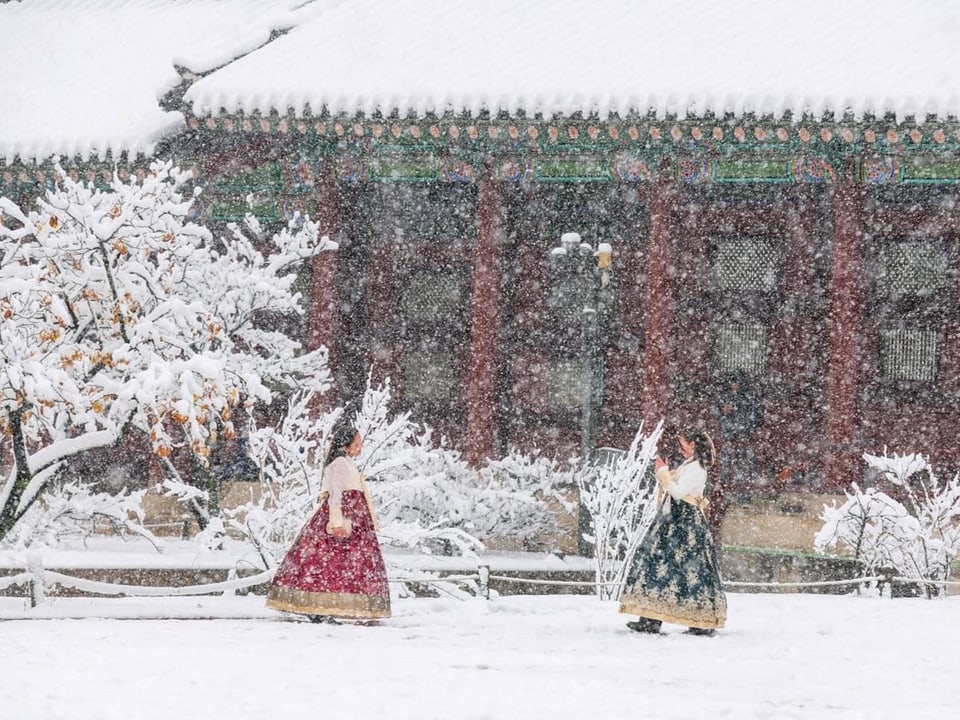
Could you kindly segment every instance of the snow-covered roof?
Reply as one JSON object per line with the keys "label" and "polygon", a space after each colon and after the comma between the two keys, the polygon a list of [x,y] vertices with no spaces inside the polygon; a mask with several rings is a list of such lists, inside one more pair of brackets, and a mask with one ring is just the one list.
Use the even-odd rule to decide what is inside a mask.
{"label": "snow-covered roof", "polygon": [[151,154],[159,138],[183,126],[183,114],[162,109],[159,98],[180,83],[177,63],[196,72],[208,71],[267,42],[272,30],[289,27],[297,21],[292,9],[303,4],[303,0],[28,0],[0,4],[0,67],[4,83],[0,95],[0,159],[43,159],[55,153],[85,157],[123,152]]}
{"label": "snow-covered roof", "polygon": [[630,112],[688,115],[754,112],[779,117],[787,110],[819,116],[825,111],[926,116],[960,114],[960,4],[952,0],[919,0],[908,5],[891,0],[510,0],[346,0],[334,3],[278,41],[198,82],[186,95],[196,114],[327,109],[331,114],[412,109],[416,114],[487,110],[552,114]]}
{"label": "snow-covered roof", "polygon": [[[176,64],[204,76],[188,90],[185,99],[196,116],[242,112],[415,113],[498,111],[554,114],[656,112],[660,117],[752,112],[764,116],[827,112],[945,118],[960,115],[960,4],[952,0],[866,0],[775,2],[768,0],[102,0],[25,0],[0,4],[0,62],[6,81],[0,96],[0,161],[43,159],[54,153],[84,157],[153,152],[158,140],[184,127],[183,114],[161,108],[160,98],[180,82]],[[291,30],[267,45],[272,30]]]}

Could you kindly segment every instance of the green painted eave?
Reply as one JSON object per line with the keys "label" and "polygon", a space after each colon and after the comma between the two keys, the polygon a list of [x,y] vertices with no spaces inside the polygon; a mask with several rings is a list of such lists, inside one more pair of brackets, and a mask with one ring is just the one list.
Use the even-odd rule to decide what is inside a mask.
{"label": "green painted eave", "polygon": [[[187,129],[168,141],[161,156],[174,158],[181,167],[193,169],[205,190],[199,202],[201,214],[216,219],[238,219],[251,209],[263,219],[280,219],[298,210],[312,211],[319,177],[329,173],[340,182],[478,182],[486,174],[501,182],[563,183],[602,182],[647,183],[664,177],[686,185],[732,186],[750,184],[831,184],[846,180],[869,187],[932,186],[960,187],[960,122],[953,120],[897,123],[889,119],[837,119],[712,118],[660,119],[653,117],[569,118],[440,116],[419,118],[381,117],[321,117],[238,115],[187,118]],[[54,185],[53,160],[42,163],[0,163],[0,195],[17,198],[35,197]],[[148,170],[149,159],[107,158],[103,160],[61,159],[65,171],[105,188],[115,170],[123,177]],[[242,171],[225,171],[223,157],[238,157]]]}
{"label": "green painted eave", "polygon": [[831,157],[868,154],[891,155],[960,152],[960,121],[895,122],[891,119],[835,120],[803,118],[799,120],[749,117],[716,119],[711,117],[664,120],[653,117],[570,118],[480,117],[445,115],[411,119],[357,116],[323,117],[243,114],[187,118],[189,130],[205,134],[273,136],[334,152],[352,149],[365,152],[389,153],[455,150],[493,154],[517,153],[564,154],[579,152],[607,154],[625,150],[672,156],[678,154],[724,156],[751,154],[772,155],[812,154]]}

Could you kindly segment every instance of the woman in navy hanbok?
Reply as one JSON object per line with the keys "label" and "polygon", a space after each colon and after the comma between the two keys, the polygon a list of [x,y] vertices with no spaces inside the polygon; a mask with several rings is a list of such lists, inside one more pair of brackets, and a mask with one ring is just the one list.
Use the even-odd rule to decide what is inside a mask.
{"label": "woman in navy hanbok", "polygon": [[704,496],[708,468],[714,464],[713,445],[706,433],[697,429],[686,429],[679,436],[679,448],[684,461],[672,471],[660,457],[656,463],[656,477],[660,487],[660,508],[653,525],[635,556],[620,603],[620,612],[639,616],[638,620],[626,624],[637,632],[659,633],[662,622],[686,625],[693,634],[711,635],[725,624],[727,605],[720,575],[715,544],[705,515],[706,503]]}

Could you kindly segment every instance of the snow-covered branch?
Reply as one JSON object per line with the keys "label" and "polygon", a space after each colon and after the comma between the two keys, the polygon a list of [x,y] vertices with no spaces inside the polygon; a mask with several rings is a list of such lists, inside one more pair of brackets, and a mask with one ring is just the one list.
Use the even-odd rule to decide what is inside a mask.
{"label": "snow-covered branch", "polygon": [[598,594],[604,598],[618,598],[631,562],[644,536],[655,518],[657,494],[657,484],[653,475],[653,462],[662,430],[660,422],[649,435],[644,434],[642,423],[628,450],[621,455],[583,467],[577,476],[581,502],[590,514],[593,534],[589,539],[594,543]]}

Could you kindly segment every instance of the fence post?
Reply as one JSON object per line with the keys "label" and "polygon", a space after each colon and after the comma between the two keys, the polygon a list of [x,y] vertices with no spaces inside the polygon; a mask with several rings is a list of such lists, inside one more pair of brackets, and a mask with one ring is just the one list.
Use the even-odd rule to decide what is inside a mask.
{"label": "fence post", "polygon": [[488,564],[481,564],[478,566],[479,584],[479,590],[481,595],[488,600],[490,599],[489,580],[490,569]]}
{"label": "fence post", "polygon": [[[229,569],[227,577],[227,582],[234,582],[237,578],[237,572],[235,567]],[[224,589],[222,596],[236,596],[236,587],[229,587]]]}
{"label": "fence post", "polygon": [[29,551],[26,556],[27,566],[27,570],[32,576],[30,583],[30,606],[34,608],[45,602],[45,573],[41,554],[37,551]]}
{"label": "fence post", "polygon": [[894,596],[894,584],[895,570],[892,568],[883,568],[879,571],[883,577],[879,584],[880,590],[880,596],[884,598],[884,591],[886,591],[886,597],[893,598]]}

